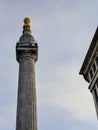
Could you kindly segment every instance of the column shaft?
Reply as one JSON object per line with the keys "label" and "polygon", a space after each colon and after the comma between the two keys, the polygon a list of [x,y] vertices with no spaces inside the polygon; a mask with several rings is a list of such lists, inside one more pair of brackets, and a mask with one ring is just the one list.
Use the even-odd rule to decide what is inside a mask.
{"label": "column shaft", "polygon": [[32,57],[24,56],[25,57],[21,57],[21,59],[19,61],[19,73],[18,90],[18,94],[17,105],[17,109],[16,130],[37,130],[37,115],[36,108],[37,110],[36,105],[36,96],[35,79],[35,62],[33,58]]}

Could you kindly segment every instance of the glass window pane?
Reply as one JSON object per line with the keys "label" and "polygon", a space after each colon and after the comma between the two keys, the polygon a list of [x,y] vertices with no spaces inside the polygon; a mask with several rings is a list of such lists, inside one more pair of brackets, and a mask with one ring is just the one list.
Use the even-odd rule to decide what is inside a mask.
{"label": "glass window pane", "polygon": [[90,76],[92,80],[93,74],[92,70],[91,69],[90,72]]}
{"label": "glass window pane", "polygon": [[96,63],[98,67],[98,57],[96,57]]}
{"label": "glass window pane", "polygon": [[98,95],[96,89],[94,89],[94,93],[96,101],[97,103],[98,101]]}
{"label": "glass window pane", "polygon": [[93,71],[95,72],[96,71],[96,67],[94,62],[93,67]]}

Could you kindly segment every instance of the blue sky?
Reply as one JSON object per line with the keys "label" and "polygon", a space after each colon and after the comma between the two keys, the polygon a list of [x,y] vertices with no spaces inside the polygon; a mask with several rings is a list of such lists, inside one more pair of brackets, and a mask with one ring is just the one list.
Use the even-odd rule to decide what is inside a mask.
{"label": "blue sky", "polygon": [[27,0],[19,0],[15,1],[11,0],[0,0],[0,59],[1,63],[0,70],[0,117],[0,130],[11,130],[15,129],[16,125],[16,108],[17,100],[18,78],[18,64],[16,60],[15,46],[19,38],[22,34],[22,30],[23,22],[24,17],[28,16],[31,18],[32,34],[38,42],[39,46],[39,59],[36,65],[36,76],[37,98],[38,124],[38,129],[41,130],[76,130],[98,130],[98,124],[94,105],[92,96],[88,89],[88,84],[79,74],[80,69],[94,34],[98,23],[98,0],[51,0]]}

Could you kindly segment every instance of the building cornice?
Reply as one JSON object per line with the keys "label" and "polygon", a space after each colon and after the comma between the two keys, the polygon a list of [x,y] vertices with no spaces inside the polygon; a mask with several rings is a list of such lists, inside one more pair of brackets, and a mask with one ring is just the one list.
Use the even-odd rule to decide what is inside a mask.
{"label": "building cornice", "polygon": [[84,60],[83,64],[79,73],[79,74],[83,75],[86,81],[88,81],[87,73],[90,66],[92,62],[92,61],[96,55],[96,52],[98,44],[98,26],[97,28],[93,38],[88,51]]}

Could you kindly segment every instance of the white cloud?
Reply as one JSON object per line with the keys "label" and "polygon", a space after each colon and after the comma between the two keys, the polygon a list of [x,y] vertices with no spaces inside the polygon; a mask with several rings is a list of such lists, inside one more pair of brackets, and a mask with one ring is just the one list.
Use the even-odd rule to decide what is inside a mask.
{"label": "white cloud", "polygon": [[[9,129],[15,127],[16,123],[15,125],[16,116],[15,112],[16,114],[16,104],[13,103],[9,104],[5,103],[3,104],[2,105],[0,109],[0,128],[5,129]],[[6,104],[7,104],[7,105],[6,106]]]}

